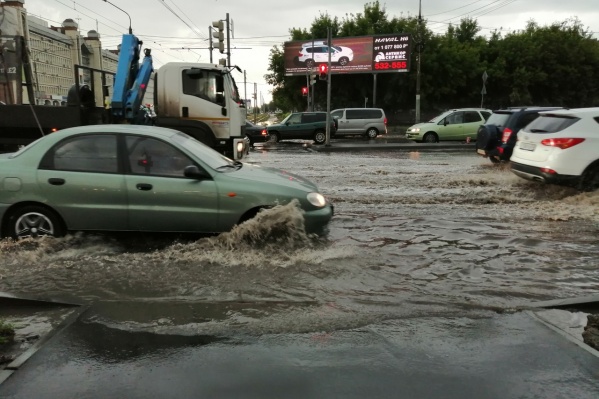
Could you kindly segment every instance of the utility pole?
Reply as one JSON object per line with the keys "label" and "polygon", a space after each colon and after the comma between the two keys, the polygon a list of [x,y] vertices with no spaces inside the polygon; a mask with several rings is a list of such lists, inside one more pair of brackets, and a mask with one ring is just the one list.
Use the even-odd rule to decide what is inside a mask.
{"label": "utility pole", "polygon": [[212,35],[213,30],[212,26],[210,26],[208,27],[209,31],[209,47],[210,59],[210,63],[213,63],[213,53],[212,55],[213,49],[213,33]]}
{"label": "utility pole", "polygon": [[[331,77],[332,73],[331,68],[331,52],[329,49],[328,54],[327,79],[327,114],[326,123],[327,121],[326,130],[326,134],[325,145],[330,147],[330,141],[331,131],[330,133],[331,125],[330,107],[331,93]],[[330,46],[332,42],[332,35],[331,28],[329,25],[328,29],[327,40],[328,45]]]}
{"label": "utility pole", "polygon": [[226,13],[226,28],[227,48],[227,66],[231,66],[231,58],[230,39],[230,24],[229,13]]}
{"label": "utility pole", "polygon": [[418,17],[417,38],[416,48],[417,54],[417,70],[416,93],[415,116],[415,123],[420,123],[420,89],[421,81],[420,83],[421,65],[422,42],[421,29],[421,23],[422,19],[421,12],[421,0],[419,0],[419,13]]}

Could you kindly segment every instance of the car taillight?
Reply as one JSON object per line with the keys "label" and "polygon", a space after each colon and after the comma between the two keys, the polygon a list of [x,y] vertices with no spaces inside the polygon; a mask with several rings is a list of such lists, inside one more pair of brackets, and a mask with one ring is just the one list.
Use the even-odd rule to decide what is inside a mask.
{"label": "car taillight", "polygon": [[264,136],[268,134],[266,129],[264,129],[261,131],[261,135],[265,135]]}
{"label": "car taillight", "polygon": [[504,128],[503,132],[502,141],[503,143],[507,143],[507,142],[511,136],[513,132],[510,128]]}
{"label": "car taillight", "polygon": [[549,168],[543,168],[545,167],[541,168],[540,167],[541,172],[549,174],[556,174],[558,173],[554,170]]}
{"label": "car taillight", "polygon": [[384,120],[384,124],[387,125],[387,119],[385,116]]}
{"label": "car taillight", "polygon": [[584,138],[558,138],[554,139],[545,139],[541,141],[541,145],[557,147],[561,149],[566,149],[574,146],[584,141]]}

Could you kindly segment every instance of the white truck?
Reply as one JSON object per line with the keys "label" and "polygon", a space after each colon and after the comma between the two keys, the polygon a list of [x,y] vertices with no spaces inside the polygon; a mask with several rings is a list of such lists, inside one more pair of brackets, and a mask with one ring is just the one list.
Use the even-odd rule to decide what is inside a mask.
{"label": "white truck", "polygon": [[[0,143],[4,151],[11,151],[18,146],[27,144],[44,135],[60,129],[83,125],[114,123],[148,123],[148,119],[142,117],[140,108],[153,70],[150,52],[146,48],[144,60],[140,63],[142,43],[133,34],[124,35],[116,74],[79,65],[75,66],[75,83],[69,92],[67,107],[34,105],[31,66],[27,59],[27,51],[20,51],[24,58],[17,61],[16,69],[24,71],[25,80],[22,84],[28,88],[29,104],[8,103],[0,105]],[[176,62],[163,64],[154,75],[154,102],[156,117],[151,119],[153,124],[182,131],[220,152],[234,159],[240,159],[249,153],[250,143],[245,134],[246,109],[231,73],[233,68],[210,64]],[[114,84],[109,108],[97,103],[95,99],[108,96],[107,88],[94,88],[94,74],[100,74],[105,83],[106,74],[114,75]],[[91,76],[90,85],[79,84],[79,69],[87,70]],[[25,39],[15,41],[17,46],[25,47]],[[102,90],[103,96],[95,96],[96,90]]]}

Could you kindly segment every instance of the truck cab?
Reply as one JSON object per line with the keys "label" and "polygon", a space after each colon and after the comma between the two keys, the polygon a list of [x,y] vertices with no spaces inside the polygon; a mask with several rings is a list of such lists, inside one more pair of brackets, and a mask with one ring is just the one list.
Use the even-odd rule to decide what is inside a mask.
{"label": "truck cab", "polygon": [[245,121],[246,111],[244,103],[240,98],[237,87],[229,69],[215,64],[204,64],[176,62],[163,65],[154,75],[154,104],[157,116],[155,125],[177,129],[184,132],[213,148],[228,155],[238,158],[234,153],[238,152],[240,141],[245,148],[241,151],[246,151],[249,146],[245,139]]}

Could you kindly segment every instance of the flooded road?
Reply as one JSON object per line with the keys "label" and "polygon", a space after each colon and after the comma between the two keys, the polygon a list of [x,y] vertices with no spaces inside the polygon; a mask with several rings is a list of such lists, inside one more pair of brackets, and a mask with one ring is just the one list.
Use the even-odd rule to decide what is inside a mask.
{"label": "flooded road", "polygon": [[443,315],[470,316],[490,311],[509,312],[535,301],[584,295],[596,292],[599,287],[599,247],[596,240],[599,224],[599,194],[580,193],[566,188],[537,185],[514,176],[506,167],[496,166],[470,152],[433,152],[319,153],[298,149],[290,151],[253,151],[247,162],[280,168],[312,179],[336,207],[327,239],[310,238],[303,232],[301,213],[292,205],[276,208],[221,236],[184,239],[144,235],[114,236],[79,234],[57,240],[0,242],[0,291],[23,295],[94,303],[87,319],[114,328],[175,334],[213,335],[232,330],[249,334],[332,331],[363,326],[378,321],[406,317]]}

